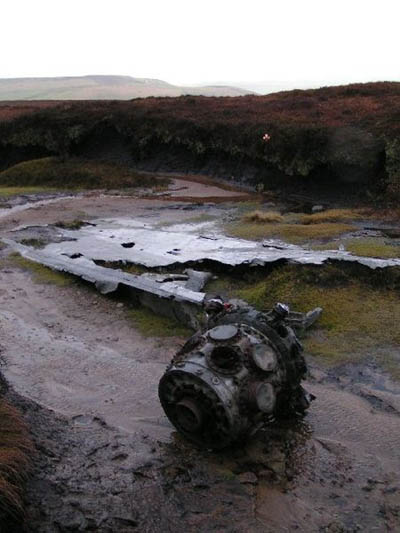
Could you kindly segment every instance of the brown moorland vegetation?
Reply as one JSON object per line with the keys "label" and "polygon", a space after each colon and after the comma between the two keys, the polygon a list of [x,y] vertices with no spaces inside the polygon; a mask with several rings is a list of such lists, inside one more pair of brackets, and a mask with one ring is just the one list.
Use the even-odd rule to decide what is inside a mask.
{"label": "brown moorland vegetation", "polygon": [[[14,103],[18,110],[13,116],[12,103],[0,106],[0,170],[21,161],[50,155],[113,159],[123,163],[153,170],[200,171],[231,177],[269,188],[285,184],[321,185],[336,187],[356,182],[362,190],[375,187],[374,191],[396,197],[400,196],[400,82],[381,82],[306,90],[297,90],[262,96],[222,97],[216,98],[187,96],[175,98],[148,98],[129,101],[29,102],[24,113],[21,102]],[[265,133],[269,135],[269,141],[262,140]]]}
{"label": "brown moorland vegetation", "polygon": [[28,431],[18,411],[7,403],[4,399],[0,399],[0,418],[1,422],[0,427],[0,531],[17,531],[13,528],[21,519],[24,513],[22,495],[23,486],[29,472],[30,460],[33,448],[28,436]]}

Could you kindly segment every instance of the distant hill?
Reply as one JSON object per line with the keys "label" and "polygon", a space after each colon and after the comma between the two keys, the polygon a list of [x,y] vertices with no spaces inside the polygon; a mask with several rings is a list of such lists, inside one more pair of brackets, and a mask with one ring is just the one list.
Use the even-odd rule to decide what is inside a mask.
{"label": "distant hill", "polygon": [[90,75],[92,76],[68,77],[30,78],[6,78],[0,79],[0,100],[92,100],[127,100],[135,98],[154,96],[167,96],[174,97],[184,95],[222,96],[240,96],[252,93],[248,90],[223,85],[194,87],[176,86],[161,80],[145,78],[136,78],[128,76],[116,76]]}

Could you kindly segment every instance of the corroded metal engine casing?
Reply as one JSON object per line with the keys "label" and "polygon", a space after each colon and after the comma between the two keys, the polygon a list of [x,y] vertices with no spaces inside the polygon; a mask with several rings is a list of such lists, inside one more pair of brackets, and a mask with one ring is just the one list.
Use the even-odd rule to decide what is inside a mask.
{"label": "corroded metal engine casing", "polygon": [[[251,430],[263,421],[284,413],[303,410],[308,407],[308,402],[300,383],[306,369],[301,352],[302,348],[291,328],[281,324],[275,329],[262,320],[263,314],[259,313],[261,320],[235,313],[225,317],[222,323],[204,332],[195,334],[175,357],[167,369],[159,384],[159,398],[166,414],[175,427],[191,441],[209,448],[223,448],[248,435]],[[259,327],[253,327],[252,322]],[[243,320],[235,322],[238,318]]]}

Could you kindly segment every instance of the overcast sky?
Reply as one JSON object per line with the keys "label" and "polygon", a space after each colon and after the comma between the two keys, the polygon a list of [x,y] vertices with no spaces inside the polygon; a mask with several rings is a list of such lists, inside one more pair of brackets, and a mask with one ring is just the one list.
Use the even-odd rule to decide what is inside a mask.
{"label": "overcast sky", "polygon": [[156,78],[179,84],[193,84],[207,82],[287,82],[291,84],[317,83],[326,84],[376,80],[400,80],[400,0],[138,0],[2,0],[0,43],[1,48],[0,77],[32,77],[95,74],[116,74]]}

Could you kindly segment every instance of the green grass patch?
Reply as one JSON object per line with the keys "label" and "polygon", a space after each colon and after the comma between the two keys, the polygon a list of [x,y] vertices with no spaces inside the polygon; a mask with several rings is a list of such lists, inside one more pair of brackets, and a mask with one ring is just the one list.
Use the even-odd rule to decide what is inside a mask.
{"label": "green grass patch", "polygon": [[0,197],[7,198],[15,196],[24,195],[29,195],[45,193],[54,193],[60,190],[56,188],[46,188],[38,186],[34,187],[30,187],[0,187]]}
{"label": "green grass patch", "polygon": [[129,187],[153,187],[157,185],[163,186],[169,181],[165,178],[159,178],[135,171],[128,167],[121,165],[77,158],[64,159],[53,157],[47,157],[20,163],[10,168],[0,172],[0,185],[7,188],[34,187],[48,187],[65,189],[88,188],[112,189]]}
{"label": "green grass patch", "polygon": [[400,246],[387,244],[383,239],[373,238],[367,239],[353,239],[345,242],[345,248],[352,253],[360,256],[384,258],[395,258],[400,257]]}
{"label": "green grass patch", "polygon": [[372,356],[395,377],[400,378],[400,363],[393,356],[393,346],[400,345],[400,330],[398,326],[398,318],[400,314],[400,295],[385,285],[386,281],[382,278],[380,287],[375,282],[368,285],[368,272],[358,275],[356,271],[344,269],[344,271],[333,265],[315,266],[288,265],[273,270],[269,275],[255,274],[237,279],[224,276],[207,284],[207,292],[243,299],[260,310],[268,310],[278,301],[289,304],[293,311],[306,312],[318,306],[323,308],[323,313],[317,322],[307,333],[303,341],[306,351],[324,364],[333,366],[342,363],[359,361],[368,356]]}
{"label": "green grass patch", "polygon": [[341,223],[299,224],[293,224],[267,223],[263,224],[252,222],[237,222],[229,225],[226,229],[229,235],[250,240],[261,240],[267,238],[272,238],[281,239],[290,243],[297,244],[305,243],[309,241],[337,237],[355,229],[353,225]]}
{"label": "green grass patch", "polygon": [[174,320],[170,318],[156,314],[149,309],[141,307],[139,308],[132,308],[127,311],[129,317],[133,322],[135,326],[144,337],[170,337],[175,336],[184,337],[188,337],[192,335],[193,331]]}
{"label": "green grass patch", "polygon": [[383,238],[357,238],[352,239],[343,239],[318,245],[314,245],[312,248],[316,250],[337,250],[342,245],[346,251],[358,256],[380,258],[386,259],[391,258],[396,258],[400,257],[400,246],[388,244]]}
{"label": "green grass patch", "polygon": [[305,312],[317,306],[324,309],[314,334],[306,336],[305,345],[310,353],[329,363],[335,364],[360,358],[386,345],[400,344],[400,330],[397,325],[400,314],[400,300],[398,294],[385,288],[375,288],[367,286],[354,279],[349,279],[333,266],[325,266],[318,268],[301,268],[291,265],[273,271],[266,279],[245,288],[238,288],[237,295],[260,309],[268,309],[278,301],[288,303],[293,310]]}
{"label": "green grass patch", "polygon": [[62,287],[72,285],[77,280],[71,275],[55,271],[45,266],[23,257],[17,252],[9,254],[9,260],[15,265],[25,270],[29,270],[33,276],[33,280],[38,283],[47,283],[56,285]]}

